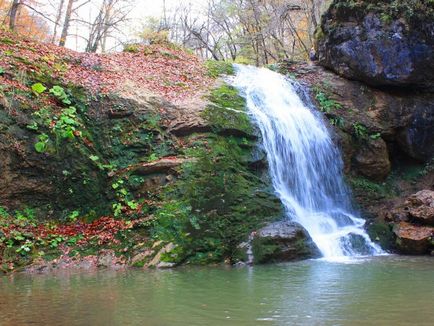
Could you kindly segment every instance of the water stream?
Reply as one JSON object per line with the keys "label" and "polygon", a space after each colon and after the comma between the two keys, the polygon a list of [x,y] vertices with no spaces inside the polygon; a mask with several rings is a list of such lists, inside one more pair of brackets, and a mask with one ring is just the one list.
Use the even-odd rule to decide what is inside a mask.
{"label": "water stream", "polygon": [[288,218],[299,223],[307,230],[326,259],[341,259],[345,257],[381,254],[381,249],[371,241],[363,227],[365,222],[352,207],[351,196],[343,178],[343,164],[340,153],[333,141],[320,113],[314,110],[307,100],[309,98],[301,86],[279,74],[264,68],[236,65],[237,74],[230,82],[238,88],[246,99],[248,108],[254,122],[260,129],[269,164],[270,173],[275,191],[285,207]]}

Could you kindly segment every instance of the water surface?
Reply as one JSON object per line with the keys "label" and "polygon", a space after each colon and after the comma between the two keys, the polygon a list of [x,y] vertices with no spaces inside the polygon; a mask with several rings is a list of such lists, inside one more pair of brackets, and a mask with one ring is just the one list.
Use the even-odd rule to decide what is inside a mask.
{"label": "water surface", "polygon": [[0,277],[0,325],[147,325],[151,326],[182,325],[434,325],[434,259],[430,257],[422,258],[388,256],[371,258],[347,263],[333,263],[319,260],[246,268],[184,268],[175,270],[157,271],[134,270],[115,272],[108,271],[90,272],[62,272],[46,275],[16,275]]}

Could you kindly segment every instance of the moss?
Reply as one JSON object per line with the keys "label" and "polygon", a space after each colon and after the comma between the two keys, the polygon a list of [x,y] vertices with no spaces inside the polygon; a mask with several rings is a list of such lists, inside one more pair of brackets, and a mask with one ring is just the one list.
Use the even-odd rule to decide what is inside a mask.
{"label": "moss", "polygon": [[384,1],[370,0],[335,0],[332,4],[330,8],[337,11],[337,16],[344,18],[355,15],[359,18],[364,17],[367,12],[372,12],[380,15],[381,19],[385,24],[389,24],[393,19],[406,18],[411,23],[417,24],[421,20],[429,21],[434,19],[434,0],[388,0]]}
{"label": "moss", "polygon": [[314,36],[314,37],[316,41],[319,41],[325,38],[325,34],[322,28],[320,27],[322,26],[318,26],[315,31]]}
{"label": "moss", "polygon": [[[250,166],[255,148],[250,141],[241,135],[224,136],[218,133],[223,130],[232,129],[252,132],[253,128],[245,111],[245,102],[234,88],[224,85],[212,92],[210,99],[211,104],[206,110],[204,116],[214,127],[215,132],[201,137],[193,136],[188,139],[188,148],[184,152],[194,160],[183,165],[177,180],[174,184],[168,186],[162,199],[164,204],[156,213],[157,218],[154,227],[154,236],[165,242],[177,245],[176,257],[169,257],[170,262],[197,264],[216,263],[228,259],[236,262],[239,258],[238,245],[247,240],[249,234],[266,223],[275,220],[283,215],[281,204],[271,191],[267,180],[262,179],[262,171],[253,170]],[[240,112],[241,116],[236,112],[225,109],[229,107]]]}
{"label": "moss", "polygon": [[393,228],[390,224],[383,222],[375,222],[368,225],[367,230],[368,234],[372,240],[380,245],[382,249],[391,251],[395,249],[396,240],[395,242],[396,237],[393,232]]}
{"label": "moss", "polygon": [[209,60],[205,62],[205,66],[210,77],[215,78],[219,77],[223,75],[234,75],[235,71],[232,63],[225,61],[221,61]]}
{"label": "moss", "polygon": [[124,47],[123,52],[132,53],[136,53],[140,52],[141,48],[140,44],[126,44]]}
{"label": "moss", "polygon": [[269,239],[256,237],[252,242],[252,248],[254,259],[254,264],[260,264],[272,262],[270,257],[272,257],[276,254],[280,252],[280,246],[273,241]]}
{"label": "moss", "polygon": [[237,130],[247,136],[253,134],[253,128],[247,113],[245,99],[240,96],[238,92],[234,87],[225,84],[211,91],[209,98],[211,103],[203,113],[203,117],[211,124],[216,133],[220,133],[229,130]]}
{"label": "moss", "polygon": [[385,182],[383,183],[377,183],[373,181],[367,179],[363,177],[349,177],[347,180],[355,193],[356,197],[363,197],[369,200],[379,199],[384,198],[391,197],[395,194],[393,188],[390,183]]}

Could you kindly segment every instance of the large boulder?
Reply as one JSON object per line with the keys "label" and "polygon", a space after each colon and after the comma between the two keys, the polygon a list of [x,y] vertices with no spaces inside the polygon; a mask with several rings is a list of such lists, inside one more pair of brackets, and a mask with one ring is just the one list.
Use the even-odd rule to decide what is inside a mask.
{"label": "large boulder", "polygon": [[434,236],[434,228],[425,226],[418,226],[405,222],[401,222],[395,225],[394,229],[397,239],[396,241],[397,247],[400,253],[416,255],[429,254],[434,246],[433,238]]}
{"label": "large boulder", "polygon": [[434,191],[430,190],[423,190],[412,195],[391,207],[386,207],[378,213],[393,225],[393,229],[396,239],[396,248],[400,253],[409,254],[429,254],[434,248]]}
{"label": "large boulder", "polygon": [[434,226],[434,191],[430,190],[422,190],[410,196],[404,201],[391,209],[388,209],[385,215],[386,219],[397,222],[412,222],[418,225],[427,225]]}
{"label": "large boulder", "polygon": [[296,223],[288,221],[282,221],[270,224],[258,231],[253,238],[252,243],[252,250],[254,259],[254,263],[284,262],[317,257],[320,256],[320,252],[304,228],[300,225]]}
{"label": "large boulder", "polygon": [[427,88],[434,89],[434,7],[431,0],[421,0],[417,2],[407,0],[399,1],[362,1],[334,0],[329,9],[323,17],[321,27],[317,34],[317,45],[320,64],[347,78],[363,81],[374,86],[406,86]]}

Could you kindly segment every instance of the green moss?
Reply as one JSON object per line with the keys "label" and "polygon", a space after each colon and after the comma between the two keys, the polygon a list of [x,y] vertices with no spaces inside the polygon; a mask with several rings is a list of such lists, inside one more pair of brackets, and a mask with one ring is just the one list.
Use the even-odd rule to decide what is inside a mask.
{"label": "green moss", "polygon": [[368,225],[367,230],[368,234],[372,240],[379,244],[384,250],[391,250],[395,249],[395,241],[396,237],[393,231],[392,226],[384,222],[376,222]]}
{"label": "green moss", "polygon": [[349,183],[353,190],[356,196],[361,196],[373,199],[377,198],[381,198],[392,197],[394,193],[390,183],[377,183],[369,180],[363,177],[350,177],[348,179]]}
{"label": "green moss", "polygon": [[[183,165],[176,183],[167,187],[163,199],[164,205],[157,210],[154,228],[154,235],[157,239],[177,244],[176,256],[170,255],[170,262],[200,264],[223,262],[226,258],[236,262],[239,253],[236,249],[240,243],[246,241],[250,233],[270,221],[273,221],[283,215],[280,201],[272,194],[268,183],[262,179],[261,171],[252,170],[249,165],[252,159],[254,147],[251,141],[240,135],[227,136],[211,133],[204,137],[191,136],[188,140],[189,148],[185,149],[185,154],[195,159]],[[252,132],[252,127],[245,111],[245,103],[234,88],[224,85],[213,92],[210,98],[211,104],[204,113],[204,118],[214,126],[216,132],[232,129]]]}
{"label": "green moss", "polygon": [[322,28],[320,27],[322,26],[318,26],[316,30],[315,29],[314,37],[316,41],[319,41],[325,38],[325,34]]}
{"label": "green moss", "polygon": [[249,233],[268,221],[273,220],[282,215],[280,203],[274,196],[266,191],[266,187],[258,176],[254,174],[242,160],[245,150],[241,148],[234,137],[226,137],[216,136],[206,140],[207,146],[196,152],[196,162],[189,163],[184,165],[179,179],[176,184],[168,189],[165,200],[166,204],[157,213],[157,222],[154,230],[156,235],[159,239],[177,244],[179,248],[176,262],[187,261],[191,263],[204,263],[219,262],[227,258],[233,259],[238,244],[246,240]]}
{"label": "green moss", "polygon": [[251,135],[253,132],[253,128],[249,118],[246,112],[246,106],[245,99],[240,96],[238,92],[234,87],[225,84],[211,91],[209,98],[211,103],[202,114],[205,119],[210,122],[215,132],[219,133],[228,130],[236,130],[247,135]]}
{"label": "green moss", "polygon": [[126,44],[124,47],[123,52],[132,53],[136,53],[140,52],[141,48],[140,44]]}
{"label": "green moss", "polygon": [[276,242],[270,241],[270,239],[256,237],[252,242],[252,248],[254,259],[254,263],[257,264],[261,264],[271,262],[269,257],[271,257],[277,253],[280,252],[280,247]]}
{"label": "green moss", "polygon": [[346,17],[351,14],[362,18],[368,12],[380,14],[381,20],[388,25],[393,19],[405,18],[409,21],[417,24],[421,19],[428,21],[434,19],[434,0],[387,0],[383,1],[371,0],[336,0],[331,4],[331,9],[337,10],[337,15],[341,17]]}
{"label": "green moss", "polygon": [[225,61],[221,61],[209,60],[205,62],[205,66],[207,70],[210,77],[216,78],[223,75],[234,75],[235,71],[232,63]]}

